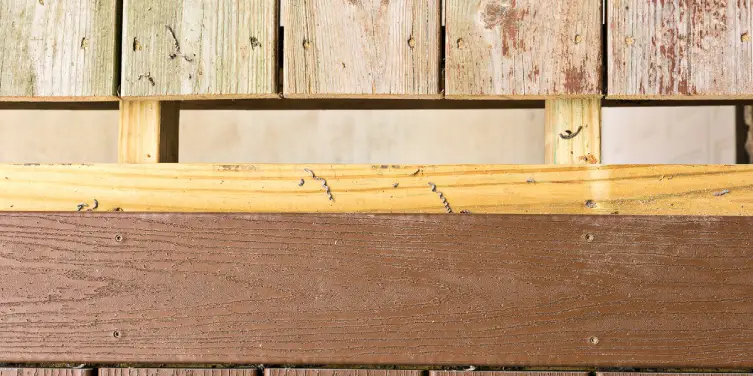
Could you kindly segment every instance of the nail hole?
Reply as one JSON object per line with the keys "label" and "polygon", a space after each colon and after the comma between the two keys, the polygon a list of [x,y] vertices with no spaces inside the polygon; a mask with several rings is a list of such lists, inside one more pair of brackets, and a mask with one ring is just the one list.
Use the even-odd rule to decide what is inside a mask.
{"label": "nail hole", "polygon": [[120,338],[121,336],[121,332],[117,330],[114,330],[112,334],[114,338]]}
{"label": "nail hole", "polygon": [[151,158],[151,154],[146,154],[147,159],[148,158]]}
{"label": "nail hole", "polygon": [[599,342],[599,338],[594,336],[589,338],[589,342],[594,345],[598,344]]}
{"label": "nail hole", "polygon": [[304,40],[303,43],[303,48],[307,50],[310,49],[311,45],[309,40]]}
{"label": "nail hole", "polygon": [[123,236],[119,234],[118,233],[115,237],[115,241],[118,242],[122,242],[123,240]]}
{"label": "nail hole", "polygon": [[594,239],[594,235],[592,234],[586,234],[585,236],[585,240],[588,242],[592,242]]}

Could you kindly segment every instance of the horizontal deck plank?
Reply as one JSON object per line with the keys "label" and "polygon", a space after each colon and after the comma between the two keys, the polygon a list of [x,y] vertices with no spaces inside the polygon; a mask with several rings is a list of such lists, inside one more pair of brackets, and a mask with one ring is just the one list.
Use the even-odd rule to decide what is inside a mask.
{"label": "horizontal deck plank", "polygon": [[750,322],[753,318],[753,217],[697,217],[293,214],[5,213],[0,214],[0,362],[74,362],[329,364],[443,364],[599,367],[752,367]]}
{"label": "horizontal deck plank", "polygon": [[0,376],[92,376],[94,370],[90,369],[77,368],[75,369],[69,368],[39,368],[26,367],[22,368],[0,368]]}
{"label": "horizontal deck plank", "polygon": [[407,0],[395,2],[379,0],[338,1],[326,0],[286,0],[282,15],[286,24],[284,31],[284,96],[290,98],[363,98],[386,99],[394,98],[425,99],[441,98],[440,78],[441,46],[441,0]]}
{"label": "horizontal deck plank", "polygon": [[[446,209],[438,193],[442,193],[455,213],[460,212],[508,214],[625,214],[648,215],[753,215],[753,166],[683,166],[661,165],[631,166],[441,165],[437,166],[355,165],[279,165],[271,164],[249,165],[238,164],[82,165],[22,165],[0,164],[0,211],[74,211],[81,202],[92,206],[96,198],[99,211],[216,212],[360,212],[383,213],[444,213]],[[334,200],[330,200],[320,181],[312,179],[306,168],[325,180]],[[433,192],[428,183],[436,184],[437,192]]]}
{"label": "horizontal deck plank", "polygon": [[171,100],[184,99],[261,98],[277,98],[277,78],[278,34],[277,0],[251,0],[235,1],[227,0],[205,1],[179,0],[166,1],[146,0],[124,0],[123,61],[122,95],[131,99],[142,98]]}
{"label": "horizontal deck plank", "polygon": [[728,99],[753,98],[753,42],[751,38],[753,23],[751,4],[745,1],[682,1],[608,0],[608,93],[610,98],[659,99],[692,99],[709,98]]}
{"label": "horizontal deck plank", "polygon": [[256,369],[230,369],[214,368],[210,369],[204,368],[98,368],[98,376],[257,376],[258,373]]}
{"label": "horizontal deck plank", "polygon": [[0,72],[0,101],[103,101],[116,100],[116,81],[119,63],[117,44],[119,1],[113,0],[86,1],[2,0],[0,4]]}
{"label": "horizontal deck plank", "polygon": [[599,97],[602,92],[601,76],[602,58],[601,50],[602,0],[566,0],[550,1],[528,0],[446,0],[446,95],[450,98],[478,98],[537,99],[557,97]]}
{"label": "horizontal deck plank", "polygon": [[315,369],[293,368],[266,368],[264,374],[266,376],[422,376],[422,371],[418,370],[394,370],[372,369]]}

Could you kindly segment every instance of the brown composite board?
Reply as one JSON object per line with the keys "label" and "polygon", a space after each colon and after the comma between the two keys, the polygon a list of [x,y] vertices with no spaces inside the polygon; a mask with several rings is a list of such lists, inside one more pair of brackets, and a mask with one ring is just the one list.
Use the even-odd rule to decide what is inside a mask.
{"label": "brown composite board", "polygon": [[751,217],[516,216],[512,215],[210,214],[66,213],[0,213],[0,362],[85,362],[299,364],[442,364],[633,367],[751,367],[753,342],[753,238]]}

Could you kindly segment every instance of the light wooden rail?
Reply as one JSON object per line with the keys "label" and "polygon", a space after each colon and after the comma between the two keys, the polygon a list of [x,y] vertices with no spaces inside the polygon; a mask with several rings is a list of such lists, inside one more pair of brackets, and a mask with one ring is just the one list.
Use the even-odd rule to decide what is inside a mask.
{"label": "light wooden rail", "polygon": [[[520,166],[498,165],[416,166],[344,165],[155,164],[151,165],[7,165],[0,165],[0,211],[75,211],[80,203],[92,204],[95,198],[99,203],[98,211],[219,212],[354,212],[377,213],[444,213],[446,209],[440,197],[441,192],[454,212],[525,214],[718,215],[753,215],[753,167],[747,166]],[[321,180],[314,180],[306,169],[325,180],[334,200],[330,201]],[[429,183],[437,185],[433,193]]]}

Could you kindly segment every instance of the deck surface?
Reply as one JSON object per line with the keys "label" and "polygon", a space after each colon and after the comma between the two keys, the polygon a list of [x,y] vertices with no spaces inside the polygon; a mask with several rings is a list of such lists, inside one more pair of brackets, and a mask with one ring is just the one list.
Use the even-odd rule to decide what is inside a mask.
{"label": "deck surface", "polygon": [[511,216],[477,215],[253,214],[7,213],[0,215],[0,315],[0,361],[7,362],[304,364],[399,364],[618,367],[752,367],[750,322],[753,318],[753,217]]}

